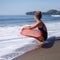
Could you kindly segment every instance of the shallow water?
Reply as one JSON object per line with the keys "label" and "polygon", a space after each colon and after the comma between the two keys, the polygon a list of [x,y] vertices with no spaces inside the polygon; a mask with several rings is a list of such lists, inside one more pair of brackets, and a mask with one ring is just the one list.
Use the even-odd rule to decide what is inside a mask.
{"label": "shallow water", "polygon": [[[38,45],[38,41],[36,39],[27,37],[20,35],[21,28],[26,25],[31,25],[35,23],[33,16],[0,16],[0,60],[10,60],[14,58],[27,52],[28,51],[32,50],[33,49],[37,48]],[[44,15],[42,19],[46,26],[47,26],[49,38],[51,36],[60,36],[60,17],[56,17],[48,16],[46,15],[45,17]]]}

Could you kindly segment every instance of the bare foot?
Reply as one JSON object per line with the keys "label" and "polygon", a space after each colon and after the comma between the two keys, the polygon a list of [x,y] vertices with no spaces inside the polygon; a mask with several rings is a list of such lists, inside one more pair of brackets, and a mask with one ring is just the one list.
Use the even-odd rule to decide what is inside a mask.
{"label": "bare foot", "polygon": [[39,49],[43,44],[43,42],[40,42],[38,46]]}

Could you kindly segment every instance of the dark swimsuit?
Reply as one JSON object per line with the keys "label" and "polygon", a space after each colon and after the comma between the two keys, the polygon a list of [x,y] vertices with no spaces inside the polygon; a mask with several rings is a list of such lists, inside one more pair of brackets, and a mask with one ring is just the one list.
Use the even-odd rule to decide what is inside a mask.
{"label": "dark swimsuit", "polygon": [[[38,27],[39,30],[43,33],[44,41],[46,40],[48,35],[47,31],[43,30],[43,27],[41,28]],[[43,24],[45,27],[45,28],[47,27]]]}

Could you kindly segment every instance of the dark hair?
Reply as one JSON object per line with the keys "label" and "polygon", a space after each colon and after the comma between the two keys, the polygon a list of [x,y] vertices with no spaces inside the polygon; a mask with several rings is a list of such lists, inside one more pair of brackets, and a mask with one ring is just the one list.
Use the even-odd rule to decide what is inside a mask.
{"label": "dark hair", "polygon": [[42,14],[41,11],[36,11],[35,13],[35,17],[36,15],[40,20],[42,18]]}

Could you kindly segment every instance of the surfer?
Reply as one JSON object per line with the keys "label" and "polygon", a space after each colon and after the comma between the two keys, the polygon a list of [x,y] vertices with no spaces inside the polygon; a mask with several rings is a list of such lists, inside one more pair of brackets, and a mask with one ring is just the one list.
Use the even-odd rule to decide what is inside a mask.
{"label": "surfer", "polygon": [[38,31],[39,29],[42,33],[42,34],[41,38],[37,39],[40,41],[43,41],[47,39],[48,35],[46,25],[42,22],[41,17],[42,19],[42,15],[41,11],[37,11],[36,13],[35,11],[35,16],[34,17],[36,21],[36,23],[30,27],[32,28],[30,29],[38,28]]}
{"label": "surfer", "polygon": [[[31,26],[28,26],[23,28],[28,28],[28,29],[35,29],[35,28],[38,28],[38,30],[42,32],[42,36],[36,40],[40,41],[40,44],[39,47],[41,46],[41,47],[43,47],[43,48],[49,48],[53,46],[54,43],[56,40],[60,40],[60,37],[55,37],[55,36],[48,38],[48,32],[47,31],[46,25],[44,24],[41,19],[42,18],[42,13],[40,11],[35,12],[34,19],[35,19],[36,23]],[[48,39],[47,39],[48,38]]]}
{"label": "surfer", "polygon": [[48,35],[46,25],[42,22],[41,17],[42,19],[42,13],[39,11],[38,11],[34,13],[35,15],[34,14],[34,18],[36,22],[36,23],[31,26],[26,27],[26,28],[33,29],[38,28],[38,31],[39,29],[42,33],[42,36],[36,40],[39,40],[41,42],[47,39]]}

